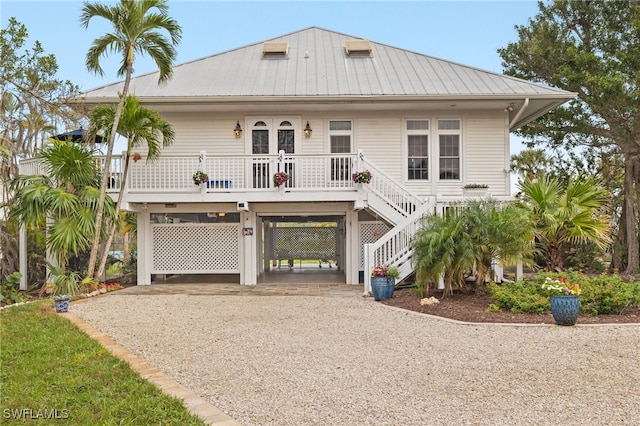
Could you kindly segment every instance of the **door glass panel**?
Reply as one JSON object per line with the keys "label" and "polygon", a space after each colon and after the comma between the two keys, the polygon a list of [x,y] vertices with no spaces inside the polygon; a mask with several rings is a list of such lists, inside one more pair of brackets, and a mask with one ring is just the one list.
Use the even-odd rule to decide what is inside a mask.
{"label": "door glass panel", "polygon": [[[351,172],[350,161],[347,157],[331,158],[331,179],[334,181],[340,181],[344,182],[351,180]],[[331,153],[338,154],[346,154],[351,152],[351,135],[331,135],[330,140],[330,145]]]}
{"label": "door glass panel", "polygon": [[[268,158],[264,157],[253,157],[253,167],[252,171],[253,185],[254,188],[269,188],[269,165]],[[252,154],[269,154],[269,131],[260,129],[260,130],[253,129],[252,132]],[[255,124],[260,127],[260,123],[264,124],[263,122],[259,122]]]}
{"label": "door glass panel", "polygon": [[286,129],[278,129],[278,152],[283,149],[287,153],[294,153],[295,149],[294,146],[294,131]]}
{"label": "door glass panel", "polygon": [[[295,150],[294,130],[290,129],[278,129],[278,152],[282,150],[288,154],[293,154]],[[289,179],[285,185],[285,187],[293,187],[296,180],[295,173],[295,167],[294,160],[285,156],[284,171],[289,175]],[[290,122],[282,122],[281,126],[286,123],[290,126]]]}

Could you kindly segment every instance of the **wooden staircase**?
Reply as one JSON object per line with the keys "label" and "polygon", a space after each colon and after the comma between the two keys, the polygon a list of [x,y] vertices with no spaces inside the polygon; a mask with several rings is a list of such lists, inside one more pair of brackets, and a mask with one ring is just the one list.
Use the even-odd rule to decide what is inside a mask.
{"label": "wooden staircase", "polygon": [[436,202],[434,197],[428,197],[423,199],[407,190],[406,188],[387,176],[383,171],[370,162],[360,153],[358,160],[359,170],[369,169],[374,177],[370,183],[363,186],[365,192],[368,209],[389,223],[395,226],[374,243],[364,245],[364,291],[371,291],[370,271],[377,265],[387,265],[397,267],[400,272],[400,280],[404,279],[414,272],[411,260],[413,254],[412,243],[413,238],[420,228],[424,216],[435,213]]}

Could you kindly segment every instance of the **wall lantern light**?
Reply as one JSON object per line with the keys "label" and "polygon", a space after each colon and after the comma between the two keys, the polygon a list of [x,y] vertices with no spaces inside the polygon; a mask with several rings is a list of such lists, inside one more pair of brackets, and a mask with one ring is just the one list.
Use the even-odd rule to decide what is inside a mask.
{"label": "wall lantern light", "polygon": [[312,132],[312,130],[310,126],[309,121],[307,121],[306,126],[303,131],[305,136],[305,137],[309,138],[311,136]]}
{"label": "wall lantern light", "polygon": [[240,125],[239,121],[237,121],[237,123],[233,131],[236,137],[236,138],[240,138],[242,134],[242,130],[243,131]]}

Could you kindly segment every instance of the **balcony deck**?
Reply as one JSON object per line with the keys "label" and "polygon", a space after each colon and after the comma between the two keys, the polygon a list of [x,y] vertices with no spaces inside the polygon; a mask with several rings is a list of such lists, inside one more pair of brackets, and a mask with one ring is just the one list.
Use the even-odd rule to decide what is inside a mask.
{"label": "balcony deck", "polygon": [[[352,172],[360,169],[362,161],[357,154],[288,155],[282,153],[273,155],[221,156],[209,157],[204,154],[197,156],[164,156],[153,162],[148,162],[143,158],[135,162],[131,159],[125,186],[126,202],[201,202],[205,201],[230,202],[241,200],[257,202],[262,201],[292,200],[299,201],[352,201],[358,198],[357,189],[351,178]],[[115,196],[120,190],[124,165],[122,156],[113,156],[111,161],[109,193]],[[20,162],[20,174],[46,174],[39,159],[30,159]],[[289,174],[289,179],[282,189],[273,183],[273,175],[280,170]],[[195,185],[192,176],[198,169],[208,175],[208,181],[201,185]],[[95,157],[98,168],[104,168],[105,157]]]}

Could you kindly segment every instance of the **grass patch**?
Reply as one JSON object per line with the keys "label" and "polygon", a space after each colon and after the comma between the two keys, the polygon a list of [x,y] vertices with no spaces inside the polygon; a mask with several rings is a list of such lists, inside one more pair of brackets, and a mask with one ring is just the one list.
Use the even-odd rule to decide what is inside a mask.
{"label": "grass patch", "polygon": [[67,320],[55,314],[52,301],[47,300],[0,310],[0,413],[1,423],[22,424],[32,424],[36,415],[40,421],[49,418],[53,422],[56,417],[66,424],[81,425],[93,424],[108,425],[156,424],[161,425],[205,425],[202,421],[188,412],[181,400],[166,395],[131,369],[127,363],[113,356],[109,352]]}

